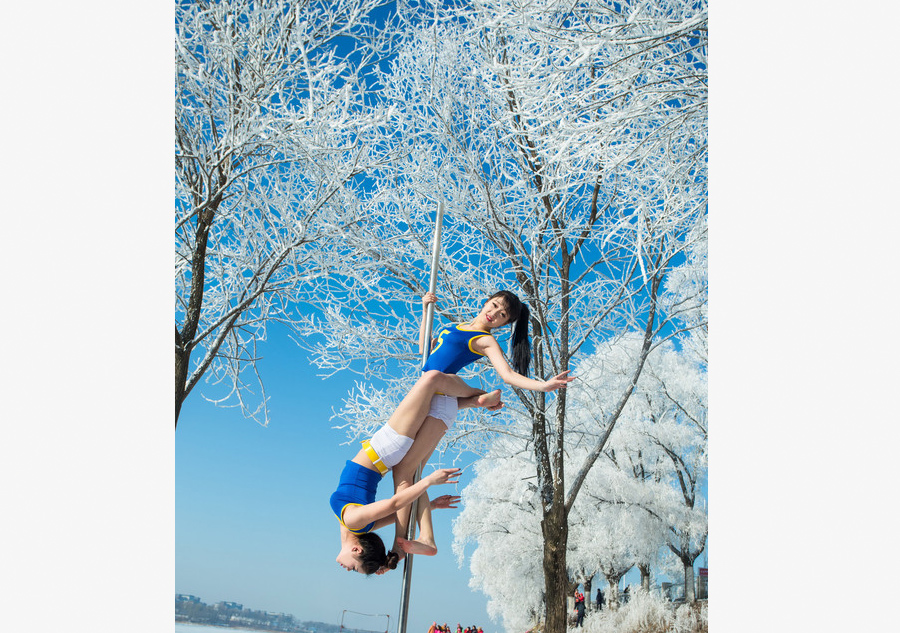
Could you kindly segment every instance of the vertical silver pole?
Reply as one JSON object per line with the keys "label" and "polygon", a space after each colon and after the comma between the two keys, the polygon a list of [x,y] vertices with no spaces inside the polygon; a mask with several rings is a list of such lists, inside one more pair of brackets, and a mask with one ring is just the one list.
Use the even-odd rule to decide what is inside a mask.
{"label": "vertical silver pole", "polygon": [[[398,621],[398,633],[406,633],[412,570],[413,554],[407,554],[404,560],[404,566],[401,596],[400,611]],[[441,242],[442,222],[444,210],[442,202],[438,202],[433,248],[429,290],[433,294],[436,290]],[[423,351],[422,364],[426,362],[430,353],[432,328],[434,311],[434,304],[429,304],[426,309],[425,322],[426,339]],[[418,499],[410,505],[410,519],[406,538],[414,541],[416,533],[416,520]],[[413,483],[417,482],[421,476],[421,465],[418,466]]]}
{"label": "vertical silver pole", "polygon": [[[430,280],[429,285],[429,292],[434,293],[436,292],[437,279],[439,270],[439,262],[441,245],[442,225],[442,220],[444,212],[443,203],[439,202],[438,204],[432,256]],[[430,354],[431,336],[431,330],[433,322],[434,308],[434,304],[429,304],[426,309],[426,331],[427,335],[422,357],[422,365],[426,362]]]}

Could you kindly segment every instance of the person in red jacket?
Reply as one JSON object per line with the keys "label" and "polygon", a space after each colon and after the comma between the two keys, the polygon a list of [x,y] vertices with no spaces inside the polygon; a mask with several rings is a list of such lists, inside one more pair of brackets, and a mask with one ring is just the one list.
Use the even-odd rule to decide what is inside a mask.
{"label": "person in red jacket", "polygon": [[581,628],[585,612],[585,600],[584,595],[580,592],[576,590],[575,595],[576,626]]}

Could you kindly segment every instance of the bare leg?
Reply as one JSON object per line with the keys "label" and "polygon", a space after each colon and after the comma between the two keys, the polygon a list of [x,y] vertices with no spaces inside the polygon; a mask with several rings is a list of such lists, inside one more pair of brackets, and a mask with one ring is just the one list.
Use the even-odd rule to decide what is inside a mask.
{"label": "bare leg", "polygon": [[424,377],[431,377],[436,383],[435,391],[445,395],[459,398],[485,394],[484,390],[472,387],[455,374],[445,374],[432,370],[424,373]]}
{"label": "bare leg", "polygon": [[[424,467],[439,442],[446,432],[447,428],[443,421],[431,416],[425,417],[414,438],[414,442],[402,460],[393,467],[392,471],[395,487],[395,493],[400,489],[413,483],[416,471],[420,466]],[[458,404],[465,400],[465,407],[477,407],[498,408],[502,406],[500,399],[500,389],[489,393],[482,393],[467,399],[458,399]]]}
{"label": "bare leg", "polygon": [[451,393],[441,389],[441,393],[452,396],[463,397],[484,394],[483,390],[473,388],[456,374],[447,374],[445,377],[445,383],[449,388],[460,392],[464,392],[468,390],[472,390],[476,392],[472,394],[461,393],[459,394]]}
{"label": "bare leg", "polygon": [[388,423],[397,433],[415,439],[429,410],[432,397],[437,393],[443,393],[449,396],[460,397],[478,396],[485,392],[469,386],[456,376],[444,374],[436,371],[430,371],[423,374],[390,417]]}
{"label": "bare leg", "polygon": [[[443,422],[429,415],[424,421],[420,430],[412,446],[402,460],[392,468],[395,494],[409,486],[413,485],[418,467],[425,464],[440,440],[446,432],[446,427]],[[395,543],[399,545],[399,539],[407,536],[411,510],[410,505],[396,511],[395,528]],[[419,505],[422,505],[422,497],[419,497]]]}
{"label": "bare leg", "polygon": [[397,545],[406,553],[412,554],[433,556],[437,553],[437,549],[434,539],[433,522],[432,524],[430,501],[426,492],[417,499],[417,520],[420,530],[419,536],[414,540],[410,541],[398,534],[396,538]]}
{"label": "bare leg", "polygon": [[[437,372],[427,372],[415,385],[388,422],[398,433],[414,438],[414,443],[401,461],[392,468],[395,494],[414,483],[417,469],[425,465],[446,431],[446,426],[441,420],[427,415],[433,395],[437,392],[460,398],[460,394],[470,394],[463,398],[463,408],[480,406],[495,409],[501,407],[499,390],[489,393],[470,387],[456,375],[448,375]],[[407,506],[396,513],[395,550],[408,533],[411,508]],[[428,504],[427,508],[418,507],[418,518],[428,524],[428,533],[423,533],[425,543],[433,547],[433,531],[431,527],[430,504],[427,500],[418,505]],[[411,416],[421,414],[419,425],[410,424]],[[429,400],[423,402],[425,395]]]}
{"label": "bare leg", "polygon": [[[423,423],[413,445],[401,461],[392,468],[395,493],[415,483],[416,470],[425,466],[440,440],[446,432],[446,424],[438,419],[428,415]],[[420,536],[414,540],[407,540],[411,510],[410,506],[398,510],[395,516],[395,541],[392,549],[398,554],[402,552],[416,554],[433,555],[437,552],[432,524],[430,502],[426,494],[419,497],[417,505],[417,518],[420,528]],[[500,409],[500,390],[469,398],[467,407],[486,406]]]}

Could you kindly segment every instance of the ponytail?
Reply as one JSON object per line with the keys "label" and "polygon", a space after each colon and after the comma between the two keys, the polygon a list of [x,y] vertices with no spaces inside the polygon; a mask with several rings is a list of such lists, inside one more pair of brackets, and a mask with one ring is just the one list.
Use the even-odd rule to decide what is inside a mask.
{"label": "ponytail", "polygon": [[386,561],[385,565],[391,570],[396,569],[400,558],[398,554],[392,550],[387,553]]}
{"label": "ponytail", "polygon": [[527,377],[530,363],[531,351],[530,341],[528,332],[530,312],[526,304],[522,304],[520,313],[513,326],[513,331],[510,338],[509,345],[509,352],[512,368],[521,375]]}
{"label": "ponytail", "polygon": [[513,292],[502,290],[491,296],[488,300],[496,298],[504,301],[511,320],[513,329],[510,337],[508,354],[513,370],[523,376],[527,376],[530,364],[531,350],[529,335],[528,331],[529,327],[530,311],[526,304],[521,301]]}

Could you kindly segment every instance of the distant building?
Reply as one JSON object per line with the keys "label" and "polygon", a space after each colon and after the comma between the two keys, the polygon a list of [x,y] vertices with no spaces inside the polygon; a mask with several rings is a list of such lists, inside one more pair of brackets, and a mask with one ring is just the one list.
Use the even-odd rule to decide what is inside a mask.
{"label": "distant building", "polygon": [[199,597],[187,594],[175,594],[175,602],[187,602],[197,604],[201,602]]}
{"label": "distant building", "polygon": [[217,609],[234,609],[239,611],[243,609],[242,604],[233,602],[225,601],[220,601],[213,606]]}

